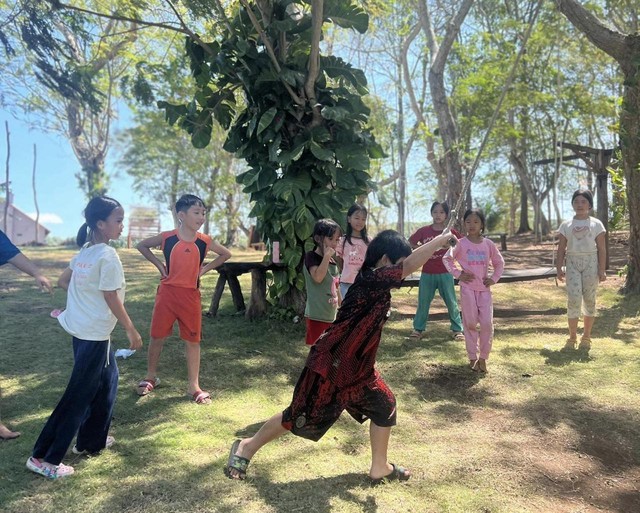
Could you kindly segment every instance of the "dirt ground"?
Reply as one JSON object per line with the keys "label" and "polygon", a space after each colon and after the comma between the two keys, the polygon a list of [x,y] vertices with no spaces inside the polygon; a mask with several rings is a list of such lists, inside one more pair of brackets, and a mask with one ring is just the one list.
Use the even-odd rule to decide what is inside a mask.
{"label": "dirt ground", "polygon": [[[614,434],[591,430],[595,425],[584,425],[580,437],[561,429],[547,429],[543,438],[538,431],[512,415],[491,410],[474,412],[474,424],[488,430],[504,431],[504,425],[520,429],[520,439],[526,449],[520,456],[518,463],[513,463],[511,454],[505,456],[505,466],[518,467],[520,472],[536,477],[536,493],[548,498],[549,513],[586,513],[599,512],[640,513],[640,471],[635,462],[634,449],[614,441]],[[532,233],[510,237],[507,241],[507,250],[502,252],[507,268],[516,269],[555,266],[554,240],[549,239],[536,244]],[[608,280],[600,286],[617,290],[624,284],[617,271],[627,263],[628,245],[628,232],[614,232],[610,234]],[[523,319],[529,316],[534,324],[540,322],[539,312],[519,311],[515,304],[495,311],[496,319],[506,317]],[[433,382],[445,381],[448,388],[460,386],[459,376],[450,376],[436,363],[431,369]],[[415,298],[410,300],[394,298],[394,307],[401,316],[413,317],[415,310]],[[539,410],[530,414],[546,427],[556,413],[540,404]],[[448,317],[442,301],[437,301],[430,313],[430,319],[443,321]],[[546,310],[546,314],[566,316],[566,310],[562,308],[557,311]],[[580,424],[578,414],[568,413],[568,417]]]}
{"label": "dirt ground", "polygon": [[[551,238],[547,238],[540,243],[536,243],[533,234],[527,233],[520,235],[516,235],[507,239],[507,251],[502,252],[507,268],[523,269],[555,265],[556,251],[556,245]],[[609,249],[610,271],[617,271],[627,263],[629,232],[611,232],[609,239]]]}

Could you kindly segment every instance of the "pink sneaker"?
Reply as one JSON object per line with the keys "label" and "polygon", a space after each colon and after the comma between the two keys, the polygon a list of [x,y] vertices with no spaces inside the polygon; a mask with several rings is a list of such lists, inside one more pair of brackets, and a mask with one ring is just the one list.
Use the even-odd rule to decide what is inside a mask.
{"label": "pink sneaker", "polygon": [[26,467],[31,471],[42,476],[53,480],[69,476],[74,474],[74,468],[63,464],[53,465],[46,464],[31,456],[26,463]]}

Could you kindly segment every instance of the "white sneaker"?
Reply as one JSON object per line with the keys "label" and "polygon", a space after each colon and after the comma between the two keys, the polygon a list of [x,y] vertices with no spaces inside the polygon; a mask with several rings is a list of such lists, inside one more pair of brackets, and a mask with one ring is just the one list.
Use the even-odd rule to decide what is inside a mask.
{"label": "white sneaker", "polygon": [[69,476],[74,474],[74,468],[63,464],[55,465],[44,464],[32,456],[27,460],[26,465],[27,469],[46,478],[53,480]]}
{"label": "white sneaker", "polygon": [[[113,446],[115,442],[115,438],[113,436],[109,435],[108,435],[106,439],[105,449],[109,449]],[[72,448],[72,452],[77,455],[89,454],[88,453],[88,451],[84,450],[79,450],[75,444]]]}

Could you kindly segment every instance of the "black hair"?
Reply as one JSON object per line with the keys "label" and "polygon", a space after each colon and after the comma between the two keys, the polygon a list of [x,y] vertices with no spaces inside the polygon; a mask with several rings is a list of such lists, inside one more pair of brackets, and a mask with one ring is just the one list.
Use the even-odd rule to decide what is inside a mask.
{"label": "black hair", "polygon": [[105,221],[116,208],[122,208],[122,205],[116,200],[110,197],[104,196],[96,196],[89,201],[83,212],[86,221],[77,232],[76,243],[81,247],[86,243],[87,239],[90,239],[97,228],[98,221]]}
{"label": "black hair", "polygon": [[435,201],[431,204],[430,213],[433,213],[433,211],[437,206],[441,206],[445,213],[448,218],[450,212],[450,208],[446,201],[445,202]]}
{"label": "black hair", "polygon": [[369,244],[361,270],[374,269],[381,258],[386,255],[392,263],[396,263],[401,258],[409,256],[412,252],[411,246],[407,240],[395,230],[384,230],[376,235]]}
{"label": "black hair", "polygon": [[318,247],[319,243],[317,237],[321,238],[328,237],[333,237],[336,231],[340,231],[340,226],[334,221],[330,219],[325,218],[317,221],[315,224],[312,234],[314,245],[314,250]]}
{"label": "black hair", "polygon": [[[348,221],[349,217],[358,212],[362,212],[365,216],[369,215],[366,207],[355,202],[347,211],[347,223],[345,237],[343,241],[343,250],[346,243],[352,244],[351,238],[353,231],[353,229]],[[364,242],[368,245],[370,241],[367,232],[366,223],[364,227],[361,231],[361,237]]]}
{"label": "black hair", "polygon": [[481,233],[484,233],[486,223],[486,219],[484,214],[482,210],[478,208],[471,208],[467,210],[466,210],[463,216],[463,221],[467,221],[466,220],[469,216],[474,214],[478,216],[481,222]]}
{"label": "black hair", "polygon": [[571,201],[572,205],[576,197],[581,196],[585,198],[589,203],[591,209],[593,209],[593,196],[591,192],[587,189],[578,189],[573,193]]}
{"label": "black hair", "polygon": [[176,201],[175,208],[176,212],[186,211],[192,206],[196,205],[205,208],[205,204],[203,200],[197,196],[190,194],[184,194]]}

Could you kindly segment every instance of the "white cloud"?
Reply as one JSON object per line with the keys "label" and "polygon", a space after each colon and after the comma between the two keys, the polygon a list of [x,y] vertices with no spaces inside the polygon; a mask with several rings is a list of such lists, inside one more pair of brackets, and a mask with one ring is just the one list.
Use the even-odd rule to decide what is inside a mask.
{"label": "white cloud", "polygon": [[[39,223],[44,225],[51,224],[63,224],[64,222],[62,218],[58,214],[52,213],[41,213],[39,219]],[[28,216],[35,220],[36,216],[36,213],[27,213]]]}

